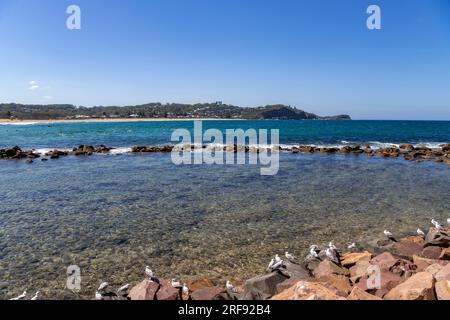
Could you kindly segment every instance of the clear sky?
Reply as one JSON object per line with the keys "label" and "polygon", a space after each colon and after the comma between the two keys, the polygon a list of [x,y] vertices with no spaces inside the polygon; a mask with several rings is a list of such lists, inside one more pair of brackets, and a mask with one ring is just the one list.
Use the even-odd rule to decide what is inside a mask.
{"label": "clear sky", "polygon": [[[181,102],[188,103],[217,101],[244,106],[255,106],[276,103],[288,104],[322,115],[347,113],[358,119],[450,119],[450,0],[312,0],[308,1],[294,0],[108,0],[0,0],[0,102],[43,103],[68,103],[87,106],[139,104],[149,102]],[[366,26],[367,8],[371,4],[379,5],[382,11],[382,30],[368,30]],[[67,30],[66,25],[66,8],[71,4],[80,5],[82,30]]]}

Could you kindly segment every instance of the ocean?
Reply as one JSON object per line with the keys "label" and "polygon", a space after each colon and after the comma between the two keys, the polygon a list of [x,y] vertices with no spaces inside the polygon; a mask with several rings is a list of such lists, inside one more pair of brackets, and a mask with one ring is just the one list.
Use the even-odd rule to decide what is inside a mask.
{"label": "ocean", "polygon": [[[92,298],[97,286],[104,280],[117,287],[125,283],[135,283],[143,279],[145,265],[151,266],[157,276],[164,278],[191,279],[207,277],[222,284],[226,279],[241,280],[263,273],[272,256],[287,251],[302,257],[311,244],[323,245],[333,240],[341,248],[353,242],[362,250],[368,241],[383,235],[383,230],[388,229],[397,236],[413,234],[418,227],[427,230],[432,217],[443,222],[450,216],[450,166],[431,162],[419,163],[390,158],[368,157],[364,155],[280,153],[280,170],[276,176],[260,176],[258,166],[240,165],[174,165],[169,154],[130,154],[133,145],[158,145],[175,144],[169,140],[173,130],[180,128],[193,129],[193,122],[168,121],[164,122],[52,123],[0,124],[0,148],[18,145],[25,149],[49,150],[54,148],[71,149],[79,144],[104,145],[117,148],[111,155],[94,155],[90,157],[66,157],[45,162],[37,161],[30,165],[22,161],[0,160],[0,299],[8,298],[24,291],[41,291],[44,298]],[[421,144],[435,148],[450,141],[450,121],[204,121],[203,128],[232,129],[280,129],[280,144],[291,146],[302,144],[321,146],[340,146],[352,144],[369,144],[375,148],[404,143]],[[81,268],[81,292],[66,290],[67,268],[71,264]]]}

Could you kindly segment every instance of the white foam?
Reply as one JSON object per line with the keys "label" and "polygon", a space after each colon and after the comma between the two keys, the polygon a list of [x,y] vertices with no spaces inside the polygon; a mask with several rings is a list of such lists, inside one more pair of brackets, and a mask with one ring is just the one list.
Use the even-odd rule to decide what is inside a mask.
{"label": "white foam", "polygon": [[[111,149],[109,153],[111,155],[117,155],[130,153],[132,152],[132,148],[130,147],[121,147],[119,148]],[[106,156],[108,154],[107,152]]]}

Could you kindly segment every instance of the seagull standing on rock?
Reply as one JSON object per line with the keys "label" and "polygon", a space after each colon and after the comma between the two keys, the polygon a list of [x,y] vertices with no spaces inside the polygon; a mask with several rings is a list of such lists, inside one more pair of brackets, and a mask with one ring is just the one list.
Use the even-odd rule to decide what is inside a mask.
{"label": "seagull standing on rock", "polygon": [[448,218],[447,221],[448,226],[450,226],[450,218]]}
{"label": "seagull standing on rock", "polygon": [[275,256],[275,262],[277,262],[277,263],[281,261],[281,259],[277,253]]}
{"label": "seagull standing on rock", "polygon": [[443,229],[443,226],[437,221],[433,219],[432,218],[431,222],[434,226],[435,228],[441,230],[439,229]]}
{"label": "seagull standing on rock", "polygon": [[103,292],[108,288],[109,284],[108,282],[105,282],[101,283],[97,290],[99,292]]}
{"label": "seagull standing on rock", "polygon": [[172,287],[177,288],[182,288],[182,286],[180,282],[178,281],[175,280],[177,279],[172,279],[171,282]]}
{"label": "seagull standing on rock", "polygon": [[145,271],[146,277],[147,275],[150,279],[154,277],[154,273],[153,272],[150,268],[151,267],[147,266],[145,267]]}
{"label": "seagull standing on rock", "polygon": [[327,248],[325,252],[328,259],[335,263],[335,264],[340,265],[340,261],[335,251],[329,248]]}
{"label": "seagull standing on rock", "polygon": [[183,284],[182,293],[185,295],[189,295],[189,289],[186,284],[186,283]]}
{"label": "seagull standing on rock", "polygon": [[228,282],[227,280],[225,288],[230,291],[233,291],[234,289],[234,287],[229,280]]}
{"label": "seagull standing on rock", "polygon": [[425,234],[419,227],[417,230],[417,234],[420,236],[425,236]]}
{"label": "seagull standing on rock", "polygon": [[118,289],[117,292],[119,294],[126,294],[128,292],[130,285],[131,284],[127,284],[123,286]]}
{"label": "seagull standing on rock", "polygon": [[103,298],[102,294],[97,291],[95,294],[95,300],[103,300]]}
{"label": "seagull standing on rock", "polygon": [[320,248],[316,245],[312,245],[309,252],[312,257],[317,258],[319,257],[318,252],[320,252]]}
{"label": "seagull standing on rock", "polygon": [[24,291],[23,293],[15,298],[10,299],[10,301],[23,300],[25,299],[27,292],[28,291]]}
{"label": "seagull standing on rock", "polygon": [[40,291],[37,291],[33,297],[32,296],[31,300],[34,301],[38,300],[40,293]]}
{"label": "seagull standing on rock", "polygon": [[354,242],[348,246],[347,249],[350,250],[356,249],[356,245]]}
{"label": "seagull standing on rock", "polygon": [[394,242],[398,242],[397,241],[391,232],[387,230],[384,230],[384,235],[390,240]]}
{"label": "seagull standing on rock", "polygon": [[291,261],[291,262],[296,260],[296,257],[291,254],[290,253],[286,251],[285,253],[285,257],[290,261]]}
{"label": "seagull standing on rock", "polygon": [[269,264],[267,270],[271,270],[273,267],[275,263],[275,259],[272,259]]}

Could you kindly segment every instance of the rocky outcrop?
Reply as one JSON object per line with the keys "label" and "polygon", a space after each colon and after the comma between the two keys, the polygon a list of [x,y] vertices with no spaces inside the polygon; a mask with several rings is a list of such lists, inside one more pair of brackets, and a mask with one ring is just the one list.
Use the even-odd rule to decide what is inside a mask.
{"label": "rocky outcrop", "polygon": [[350,294],[347,298],[347,300],[381,300],[383,299],[374,295],[370,294],[356,286],[357,287],[354,287]]}
{"label": "rocky outcrop", "polygon": [[278,272],[273,272],[268,274],[250,279],[245,282],[244,288],[243,299],[246,300],[264,300],[269,298],[277,294],[277,285],[287,280],[288,277]]}
{"label": "rocky outcrop", "polygon": [[421,272],[414,275],[388,292],[384,298],[387,300],[435,300],[436,298],[434,290],[434,286],[435,280],[432,274],[425,272]]}
{"label": "rocky outcrop", "polygon": [[425,239],[425,246],[436,246],[448,248],[450,245],[450,235],[447,231],[442,229],[430,228],[430,229]]}
{"label": "rocky outcrop", "polygon": [[290,288],[272,297],[271,300],[345,300],[345,298],[339,295],[337,289],[332,287],[328,283],[320,282],[300,281]]}

